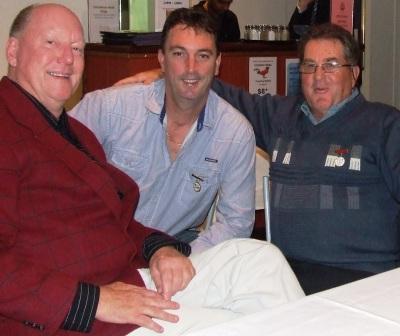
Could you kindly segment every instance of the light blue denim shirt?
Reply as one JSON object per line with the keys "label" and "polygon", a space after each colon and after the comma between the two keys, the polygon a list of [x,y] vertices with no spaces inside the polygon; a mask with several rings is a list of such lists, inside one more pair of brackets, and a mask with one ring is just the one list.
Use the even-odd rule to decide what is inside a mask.
{"label": "light blue denim shirt", "polygon": [[164,81],[160,80],[150,85],[132,85],[96,91],[86,95],[70,114],[86,125],[93,131],[104,148],[109,162],[120,168],[138,183],[140,190],[140,200],[134,217],[146,226],[152,227],[174,235],[188,228],[195,227],[202,223],[217,193],[219,196],[214,223],[198,237],[192,244],[193,251],[201,251],[222,241],[236,237],[248,237],[251,233],[254,219],[255,169],[255,141],[253,129],[244,117],[230,105],[211,91],[205,109],[203,124],[201,128],[197,127],[187,139],[175,161],[171,161],[166,144],[166,131],[160,119],[165,93]]}
{"label": "light blue denim shirt", "polygon": [[345,105],[357,96],[359,95],[359,91],[358,88],[354,88],[351,94],[351,95],[346,98],[341,102],[331,107],[323,117],[319,120],[316,119],[313,114],[309,106],[306,101],[302,103],[301,107],[300,107],[303,113],[309,118],[313,125],[316,125],[326,120],[334,115]]}

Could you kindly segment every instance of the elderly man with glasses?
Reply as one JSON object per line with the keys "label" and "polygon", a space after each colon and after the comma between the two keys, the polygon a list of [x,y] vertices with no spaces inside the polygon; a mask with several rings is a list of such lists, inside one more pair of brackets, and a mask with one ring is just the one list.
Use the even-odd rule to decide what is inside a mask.
{"label": "elderly man with glasses", "polygon": [[302,97],[256,96],[216,80],[212,88],[247,117],[255,130],[257,145],[268,152],[271,157],[270,177],[271,181],[271,239],[288,257],[306,292],[311,292],[340,284],[400,266],[400,112],[394,108],[383,104],[368,102],[358,90],[356,83],[360,73],[358,45],[351,35],[341,27],[330,24],[324,24],[312,28],[299,44]]}

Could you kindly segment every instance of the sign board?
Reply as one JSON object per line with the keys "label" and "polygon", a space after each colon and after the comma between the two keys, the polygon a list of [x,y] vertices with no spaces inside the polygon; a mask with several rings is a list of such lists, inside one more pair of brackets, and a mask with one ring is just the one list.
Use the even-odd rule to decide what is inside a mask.
{"label": "sign board", "polygon": [[90,43],[101,43],[102,39],[99,31],[110,31],[114,32],[119,30],[120,25],[119,18],[119,0],[88,0],[88,13],[89,35],[88,33]]}
{"label": "sign board", "polygon": [[263,95],[267,93],[273,95],[277,93],[277,57],[249,57],[249,93],[254,94]]}
{"label": "sign board", "polygon": [[289,58],[285,60],[286,66],[286,84],[285,95],[291,96],[295,96],[299,94],[301,90],[300,85],[299,61],[299,58]]}

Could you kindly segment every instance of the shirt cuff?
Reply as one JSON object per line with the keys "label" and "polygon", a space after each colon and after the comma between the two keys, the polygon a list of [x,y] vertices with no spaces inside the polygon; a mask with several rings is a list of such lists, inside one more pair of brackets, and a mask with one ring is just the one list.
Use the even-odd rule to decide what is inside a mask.
{"label": "shirt cuff", "polygon": [[92,284],[81,282],[79,282],[77,290],[73,301],[70,309],[61,327],[61,328],[65,330],[89,333],[92,327],[95,317],[99,300],[100,292],[100,288]]}
{"label": "shirt cuff", "polygon": [[174,247],[178,251],[184,255],[189,256],[191,252],[191,248],[189,244],[178,240],[172,237],[160,232],[156,232],[149,235],[145,240],[143,246],[143,255],[144,259],[148,262],[156,251],[162,247],[169,246]]}

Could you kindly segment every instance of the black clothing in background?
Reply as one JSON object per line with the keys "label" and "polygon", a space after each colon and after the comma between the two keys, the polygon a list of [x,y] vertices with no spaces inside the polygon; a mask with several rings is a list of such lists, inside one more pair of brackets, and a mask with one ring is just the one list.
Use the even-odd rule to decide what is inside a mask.
{"label": "black clothing in background", "polygon": [[[218,42],[236,42],[240,40],[240,30],[238,21],[237,17],[230,9],[220,14],[208,13],[216,20],[218,32]],[[201,1],[196,5],[192,7],[198,9],[205,11],[204,7],[205,1]]]}
{"label": "black clothing in background", "polygon": [[302,25],[321,24],[330,21],[330,0],[318,0],[317,11],[316,10],[315,22],[311,22],[312,19],[313,9],[315,1],[309,3],[306,10],[301,13],[300,14],[296,6],[289,23],[289,30],[291,39],[297,39],[301,37],[294,31],[294,26],[298,25]]}

